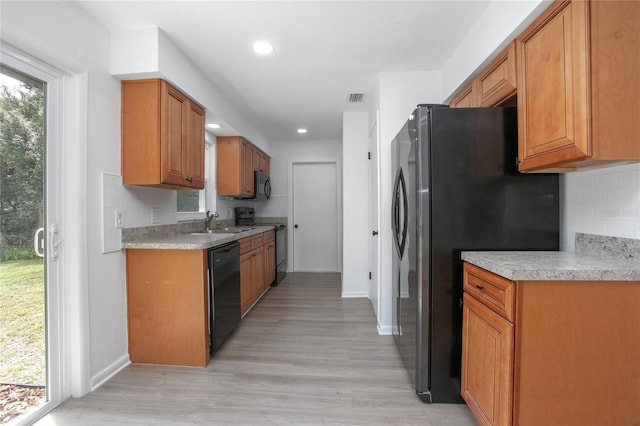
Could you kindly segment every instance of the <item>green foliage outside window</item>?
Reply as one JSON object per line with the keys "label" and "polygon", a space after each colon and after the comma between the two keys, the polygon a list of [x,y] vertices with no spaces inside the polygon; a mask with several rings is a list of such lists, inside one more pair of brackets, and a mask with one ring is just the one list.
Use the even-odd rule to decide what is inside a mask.
{"label": "green foliage outside window", "polygon": [[12,87],[0,85],[0,260],[35,257],[32,245],[33,241],[34,231],[44,223],[43,195],[44,145],[45,130],[44,109],[45,104],[44,87],[33,87],[23,83]]}
{"label": "green foliage outside window", "polygon": [[200,212],[200,190],[193,189],[191,190],[179,190],[177,194],[177,212]]}

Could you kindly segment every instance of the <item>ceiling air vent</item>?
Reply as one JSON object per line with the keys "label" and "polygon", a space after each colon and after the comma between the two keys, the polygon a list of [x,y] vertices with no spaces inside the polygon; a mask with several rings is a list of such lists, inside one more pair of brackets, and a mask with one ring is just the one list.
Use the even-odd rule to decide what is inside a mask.
{"label": "ceiling air vent", "polygon": [[362,93],[351,93],[349,96],[349,103],[359,103],[363,102],[364,98],[364,94]]}

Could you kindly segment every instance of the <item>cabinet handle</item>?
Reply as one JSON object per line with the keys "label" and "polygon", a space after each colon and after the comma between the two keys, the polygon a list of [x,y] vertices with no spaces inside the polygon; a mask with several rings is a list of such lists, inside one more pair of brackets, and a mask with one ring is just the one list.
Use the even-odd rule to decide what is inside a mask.
{"label": "cabinet handle", "polygon": [[484,286],[480,285],[476,285],[476,288],[480,290],[483,290],[484,288]]}
{"label": "cabinet handle", "polygon": [[192,177],[185,177],[185,180],[191,183],[193,179]]}

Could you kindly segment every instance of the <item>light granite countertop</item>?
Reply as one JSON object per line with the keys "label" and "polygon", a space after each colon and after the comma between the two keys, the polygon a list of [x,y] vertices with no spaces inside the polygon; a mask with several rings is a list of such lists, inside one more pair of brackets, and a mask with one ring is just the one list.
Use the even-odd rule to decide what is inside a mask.
{"label": "light granite countertop", "polygon": [[131,236],[123,241],[121,245],[122,249],[162,249],[185,250],[203,250],[215,247],[241,239],[269,231],[275,228],[271,225],[269,226],[253,226],[251,230],[238,233],[216,233],[192,235],[190,230],[184,233],[170,234],[155,234],[151,233]]}
{"label": "light granite countertop", "polygon": [[462,260],[470,263],[511,280],[539,281],[543,280],[556,281],[640,281],[640,240],[584,234],[576,234],[576,252],[536,251],[462,251]]}

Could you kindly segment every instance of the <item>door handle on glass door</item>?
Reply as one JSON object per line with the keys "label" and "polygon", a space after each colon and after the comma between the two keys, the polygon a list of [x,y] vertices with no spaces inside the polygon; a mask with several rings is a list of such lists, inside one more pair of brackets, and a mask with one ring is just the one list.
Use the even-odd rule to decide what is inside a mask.
{"label": "door handle on glass door", "polygon": [[59,238],[59,234],[58,229],[56,224],[52,224],[50,232],[50,247],[51,253],[50,255],[52,260],[57,260],[59,256],[58,248],[62,242]]}
{"label": "door handle on glass door", "polygon": [[41,238],[44,231],[44,227],[40,227],[42,228],[37,229],[34,235],[34,241],[33,243],[35,252],[38,257],[44,257],[44,240],[45,239]]}

